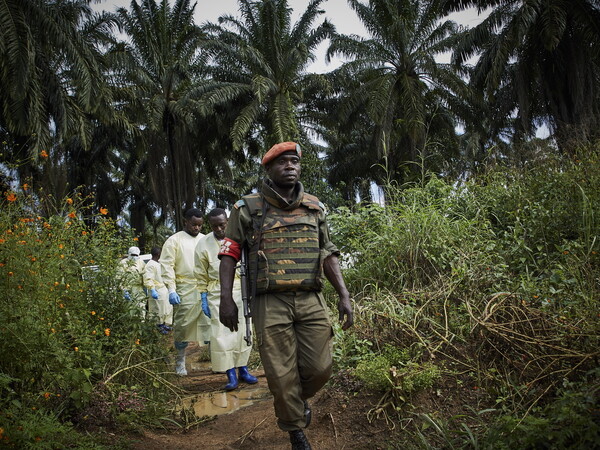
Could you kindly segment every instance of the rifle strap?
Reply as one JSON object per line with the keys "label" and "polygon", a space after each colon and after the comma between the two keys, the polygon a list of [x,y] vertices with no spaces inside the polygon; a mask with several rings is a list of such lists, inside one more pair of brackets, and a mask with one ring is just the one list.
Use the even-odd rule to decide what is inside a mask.
{"label": "rifle strap", "polygon": [[[250,301],[254,300],[256,294],[257,284],[258,267],[259,261],[259,252],[260,244],[262,239],[262,235],[264,223],[266,217],[266,213],[268,208],[268,203],[263,195],[262,202],[262,215],[259,226],[257,234],[257,240],[255,244],[257,249],[256,254],[256,258],[254,268],[254,272],[251,276],[251,294]],[[251,304],[251,302],[248,303]]]}

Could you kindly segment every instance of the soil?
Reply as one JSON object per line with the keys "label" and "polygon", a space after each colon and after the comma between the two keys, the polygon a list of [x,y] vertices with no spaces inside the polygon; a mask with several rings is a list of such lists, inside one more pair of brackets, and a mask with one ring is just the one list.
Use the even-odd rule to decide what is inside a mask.
{"label": "soil", "polygon": [[[187,449],[290,449],[289,435],[277,427],[272,402],[264,372],[259,369],[251,371],[259,380],[257,385],[241,384],[234,393],[243,397],[244,391],[257,390],[265,393],[261,398],[228,414],[204,417],[203,422],[185,431],[145,430],[141,435],[130,437],[131,448],[140,450]],[[305,433],[313,449],[382,449],[393,448],[391,444],[394,440],[393,433],[383,420],[368,421],[367,415],[379,399],[377,395],[361,392],[358,386],[341,386],[330,383],[311,400],[312,420]],[[203,359],[200,347],[188,347],[187,356],[188,376],[179,379],[179,383],[190,395],[205,396],[210,394],[221,395],[226,381],[225,374],[212,373],[209,364],[198,364],[193,362]]]}

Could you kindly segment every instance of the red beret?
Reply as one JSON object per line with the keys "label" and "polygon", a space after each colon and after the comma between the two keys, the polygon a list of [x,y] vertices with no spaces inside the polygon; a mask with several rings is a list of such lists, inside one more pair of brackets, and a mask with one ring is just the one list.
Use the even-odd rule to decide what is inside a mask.
{"label": "red beret", "polygon": [[295,151],[298,157],[302,157],[302,153],[300,147],[297,143],[293,142],[283,142],[277,144],[270,148],[268,152],[263,156],[261,164],[264,166],[276,158],[283,153],[290,151]]}

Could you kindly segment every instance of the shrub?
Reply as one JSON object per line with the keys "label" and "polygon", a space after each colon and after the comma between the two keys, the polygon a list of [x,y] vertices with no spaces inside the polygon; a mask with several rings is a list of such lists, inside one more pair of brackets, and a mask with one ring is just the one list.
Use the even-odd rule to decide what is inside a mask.
{"label": "shrub", "polygon": [[[597,361],[600,308],[598,283],[600,270],[600,160],[595,150],[578,160],[550,158],[521,170],[501,167],[461,184],[448,184],[432,176],[423,186],[385,187],[392,201],[387,206],[363,205],[330,214],[333,238],[344,253],[344,277],[355,303],[355,325],[352,332],[338,334],[336,342],[349,357],[336,362],[355,368],[354,374],[373,389],[387,391],[371,417],[390,417],[381,411],[396,409],[413,390],[426,389],[439,377],[442,360],[448,384],[463,386],[466,378],[474,379],[478,390],[470,396],[485,406],[486,418],[497,419],[496,438],[519,424],[529,429],[529,435],[515,433],[512,448],[545,448],[543,439],[551,438],[560,446],[569,444],[552,433],[562,427],[573,433],[584,433],[584,444],[596,437],[596,428],[586,423],[592,402],[580,410],[575,394],[561,394],[560,385],[581,381]],[[385,344],[401,350],[409,349],[410,362],[392,363]],[[369,341],[369,355],[360,350],[352,354],[352,345]],[[490,424],[468,438],[475,443]],[[335,306],[335,295],[328,289],[327,300]],[[504,412],[489,407],[510,404]],[[573,410],[573,421],[567,421],[568,411]],[[420,361],[437,361],[430,367]],[[597,386],[592,396],[597,399]]]}
{"label": "shrub", "polygon": [[[116,397],[122,389],[131,390],[133,386],[140,386],[145,397],[160,397],[161,386],[153,382],[164,369],[163,358],[166,354],[166,340],[151,323],[141,320],[139,313],[123,298],[116,272],[117,261],[124,248],[134,244],[132,237],[126,236],[106,214],[106,210],[93,205],[77,194],[56,202],[44,197],[43,191],[34,196],[29,188],[21,193],[4,193],[0,215],[0,349],[0,373],[4,382],[0,384],[0,407],[5,413],[0,419],[0,427],[12,417],[20,417],[24,410],[38,411],[41,422],[59,419],[67,425],[70,421],[81,423],[85,416],[80,413],[94,401],[96,386],[103,381]],[[41,208],[40,199],[44,200],[45,208],[53,204],[54,212],[46,218],[35,213]],[[6,436],[15,443],[16,436],[7,434],[10,427],[4,427]]]}

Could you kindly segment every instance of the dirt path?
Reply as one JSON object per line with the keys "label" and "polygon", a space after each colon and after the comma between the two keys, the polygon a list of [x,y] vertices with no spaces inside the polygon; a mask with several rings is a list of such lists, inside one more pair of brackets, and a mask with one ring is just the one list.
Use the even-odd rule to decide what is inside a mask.
{"label": "dirt path", "polygon": [[[201,350],[197,348],[189,348],[187,354],[188,376],[181,379],[181,384],[190,394],[190,398],[208,399],[218,409],[232,403],[242,404],[250,399],[250,404],[227,414],[219,415],[185,432],[146,431],[143,435],[134,439],[133,448],[141,450],[176,449],[290,449],[288,434],[277,428],[271,397],[268,391],[266,379],[262,371],[253,372],[259,378],[259,384],[253,386],[242,384],[226,398],[222,388],[226,382],[224,374],[213,374],[208,363],[198,362]],[[377,399],[338,388],[325,388],[311,402],[313,417],[311,425],[305,432],[314,450],[329,449],[378,449],[389,448],[390,433],[381,421],[370,423],[365,416]]]}

